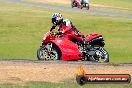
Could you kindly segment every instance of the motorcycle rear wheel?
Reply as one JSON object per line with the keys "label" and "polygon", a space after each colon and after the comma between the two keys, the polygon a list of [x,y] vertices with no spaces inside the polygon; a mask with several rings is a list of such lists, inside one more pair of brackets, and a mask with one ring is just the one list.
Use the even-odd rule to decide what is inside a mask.
{"label": "motorcycle rear wheel", "polygon": [[89,8],[89,4],[87,4],[86,9],[89,10],[90,6]]}
{"label": "motorcycle rear wheel", "polygon": [[109,55],[107,51],[102,47],[94,47],[95,51],[94,50],[95,54],[93,57],[93,55],[89,56],[89,60],[95,62],[101,62],[99,63],[105,62],[109,62]]}
{"label": "motorcycle rear wheel", "polygon": [[71,5],[72,9],[74,6],[72,2]]}

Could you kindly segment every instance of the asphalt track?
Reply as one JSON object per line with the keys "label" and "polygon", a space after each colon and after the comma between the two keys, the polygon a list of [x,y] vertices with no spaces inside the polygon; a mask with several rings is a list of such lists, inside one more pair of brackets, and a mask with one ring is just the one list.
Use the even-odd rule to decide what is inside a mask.
{"label": "asphalt track", "polygon": [[72,64],[75,65],[85,65],[83,66],[87,65],[85,66],[90,65],[94,65],[97,66],[95,65],[106,66],[132,66],[132,63],[110,63],[112,62],[108,63],[102,63],[87,61],[59,61],[61,60],[53,61],[42,61],[34,60],[20,59],[0,59],[0,62],[7,62],[20,63],[32,63],[45,64],[64,64],[69,65],[67,64],[72,65]]}
{"label": "asphalt track", "polygon": [[57,6],[45,4],[30,2],[28,2],[20,0],[0,0],[0,2],[8,2],[20,4],[31,6],[35,6],[40,7],[51,9],[58,10],[62,10],[76,12],[80,12],[78,13],[82,12],[81,13],[96,14],[110,16],[123,17],[132,18],[132,14],[115,13],[107,12],[106,12],[95,10],[90,10],[88,11],[84,9],[82,10],[77,8],[73,8],[61,6]]}

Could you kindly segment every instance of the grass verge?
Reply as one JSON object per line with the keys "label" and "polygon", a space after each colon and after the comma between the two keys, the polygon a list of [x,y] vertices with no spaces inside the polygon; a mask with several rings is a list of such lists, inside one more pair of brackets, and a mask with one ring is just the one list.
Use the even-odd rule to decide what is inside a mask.
{"label": "grass verge", "polygon": [[37,82],[31,82],[33,83],[29,83],[25,85],[20,85],[6,84],[2,84],[1,83],[0,88],[131,88],[132,86],[132,84],[88,84],[81,86],[74,82],[70,83],[67,82],[63,83],[51,83]]}
{"label": "grass verge", "polygon": [[99,4],[108,6],[121,7],[126,8],[130,8],[131,10],[132,6],[131,4],[132,2],[131,0],[90,0],[91,3]]}
{"label": "grass verge", "polygon": [[[125,0],[107,0],[109,1],[105,0],[90,0],[90,10],[96,10],[104,12],[120,13],[123,14],[132,14],[132,8],[131,10],[132,6],[131,4],[132,2],[132,1],[128,0],[124,1]],[[40,0],[35,1],[37,0],[22,0],[25,1],[39,3],[41,3],[53,5],[60,6],[71,7],[71,3],[70,0],[67,0],[66,3],[62,1],[63,2],[60,2],[56,1],[58,2],[53,1],[52,3],[52,1]]]}
{"label": "grass verge", "polygon": [[106,41],[106,48],[110,54],[110,62],[126,62],[132,63],[131,55],[132,49],[131,45],[132,45],[132,35],[131,36],[132,30],[132,19],[127,18],[113,17],[97,15],[92,15],[85,13],[75,13],[67,11],[58,11],[36,7],[20,5],[8,3],[2,3],[1,1],[0,6],[0,58],[5,59],[31,59],[35,60],[36,58],[36,51],[40,44],[44,33],[49,30],[52,24],[51,23],[51,15],[55,12],[59,12],[63,14],[64,18],[66,18],[70,19],[73,23],[73,24],[77,26],[79,30],[83,32],[86,35],[90,33],[102,33]]}

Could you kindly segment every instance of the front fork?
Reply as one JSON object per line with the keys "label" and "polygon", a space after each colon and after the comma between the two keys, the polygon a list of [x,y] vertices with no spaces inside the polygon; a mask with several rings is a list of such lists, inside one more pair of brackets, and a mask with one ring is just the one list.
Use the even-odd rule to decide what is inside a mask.
{"label": "front fork", "polygon": [[53,46],[53,44],[51,42],[49,46],[49,50],[51,53]]}

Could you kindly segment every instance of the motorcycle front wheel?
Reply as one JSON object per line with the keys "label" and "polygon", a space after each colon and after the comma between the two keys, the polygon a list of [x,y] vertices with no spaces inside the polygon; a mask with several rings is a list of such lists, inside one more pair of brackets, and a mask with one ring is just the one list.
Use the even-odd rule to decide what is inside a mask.
{"label": "motorcycle front wheel", "polygon": [[48,44],[41,47],[37,50],[37,56],[38,60],[46,60],[44,61],[51,60],[60,60],[60,53],[57,47],[56,46],[52,46],[52,43],[48,43]]}

